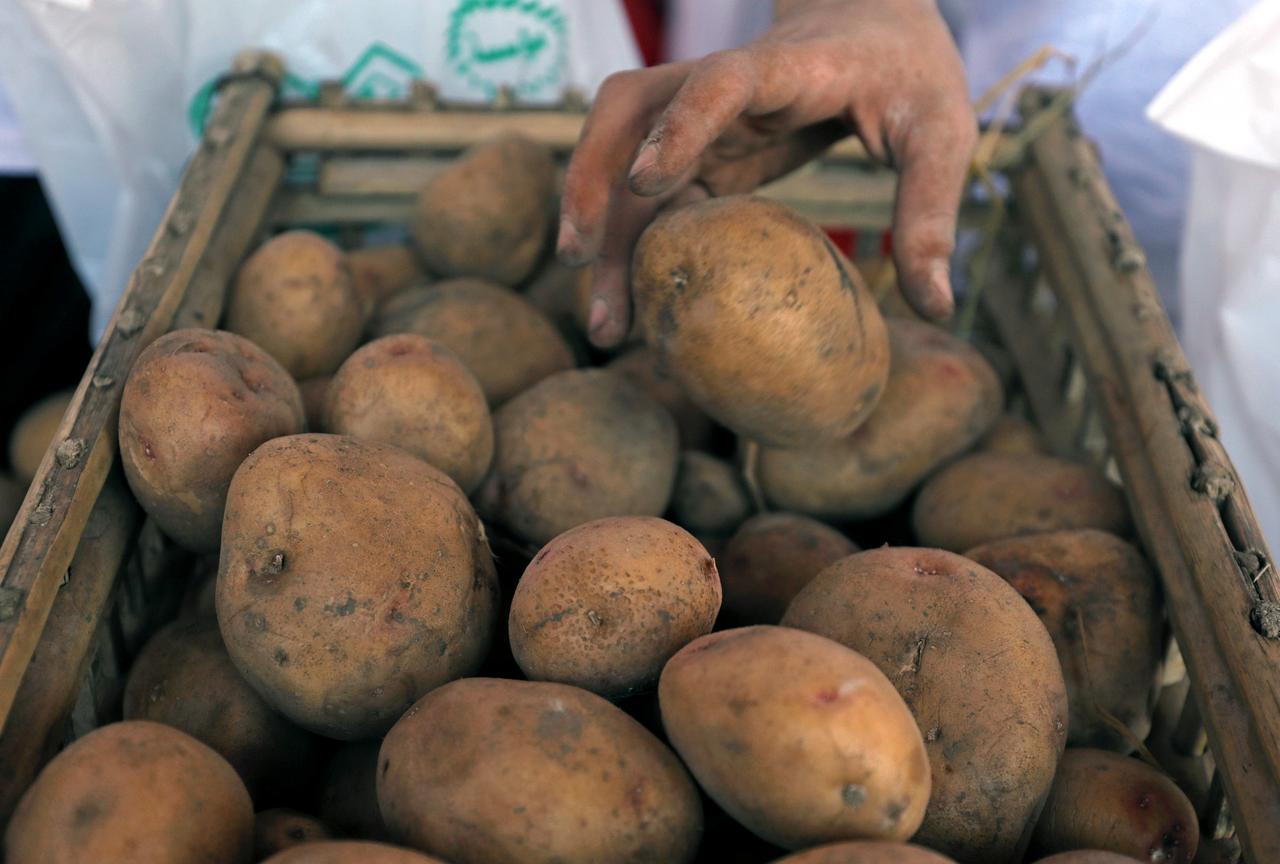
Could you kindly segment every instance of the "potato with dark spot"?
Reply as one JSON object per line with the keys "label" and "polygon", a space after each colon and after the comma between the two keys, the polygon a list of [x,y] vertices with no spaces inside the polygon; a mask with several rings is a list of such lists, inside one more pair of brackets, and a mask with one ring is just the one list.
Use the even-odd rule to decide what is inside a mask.
{"label": "potato with dark spot", "polygon": [[523,297],[498,285],[473,278],[442,281],[420,289],[412,289],[395,297],[381,309],[372,330],[374,337],[411,332],[442,344],[453,350],[478,380],[491,406],[498,406],[552,374],[574,367],[573,354],[555,326]]}
{"label": "potato with dark spot", "polygon": [[325,427],[329,432],[393,445],[412,453],[450,476],[468,495],[478,486],[491,462],[493,451],[493,426],[486,398],[474,375],[466,368],[455,353],[443,345],[412,333],[378,338],[355,351],[335,374],[326,396]]}
{"label": "potato with dark spot", "polygon": [[302,399],[308,432],[326,432],[324,417],[324,410],[328,389],[333,377],[329,374],[306,379],[297,383]]}
{"label": "potato with dark spot", "polygon": [[1007,413],[1000,416],[977,443],[976,450],[1014,454],[1048,454],[1050,449],[1036,426],[1021,415]]}
{"label": "potato with dark spot", "polygon": [[[1100,747],[1127,753],[1150,732],[1157,675],[1163,652],[1163,618],[1155,576],[1136,548],[1111,534],[1093,529],[1028,535],[996,541],[969,550],[965,556],[999,574],[1021,594],[1044,623],[1055,644],[1067,687],[1070,712],[1068,745]],[[1128,735],[1114,726],[1117,721],[1129,730]]]}
{"label": "potato with dark spot", "polygon": [[447,864],[439,859],[410,850],[380,843],[353,841],[321,841],[287,849],[267,859],[263,864]]}
{"label": "potato with dark spot", "polygon": [[475,672],[487,653],[497,608],[496,572],[481,524],[461,490],[446,475],[398,448],[341,436],[309,434],[276,439],[257,449],[236,472],[228,497],[216,598],[219,624],[231,658],[249,683],[275,708],[302,726],[329,737],[351,740],[381,735],[420,695],[452,679]]}
{"label": "potato with dark spot", "polygon": [[728,536],[752,513],[752,503],[740,472],[730,463],[701,451],[686,450],[681,453],[669,512],[673,521],[698,536]]}
{"label": "potato with dark spot", "polygon": [[933,777],[933,794],[915,841],[969,864],[1014,864],[1020,862],[1066,741],[1067,695],[1053,643],[1038,618],[1018,593],[996,574],[958,555],[940,550],[886,547],[851,555],[825,568],[793,600],[781,623],[828,636],[870,658],[889,678],[910,707],[923,733]]}
{"label": "potato with dark spot", "polygon": [[1095,468],[1046,455],[978,452],[957,461],[932,476],[920,490],[912,509],[912,524],[918,543],[959,552],[1001,538],[1059,530],[1095,528],[1125,537],[1132,527],[1123,493]]}
{"label": "potato with dark spot", "polygon": [[996,375],[978,352],[965,342],[933,325],[893,318],[887,322],[892,359],[884,394],[870,418],[849,437],[834,443],[787,450],[764,448],[759,455],[759,480],[766,499],[777,508],[829,519],[850,520],[877,517],[897,507],[925,477],[940,465],[969,449],[998,417],[1004,397]]}
{"label": "potato with dark spot", "polygon": [[701,637],[680,650],[663,669],[658,690],[663,724],[671,743],[707,794],[739,822],[767,841],[789,850],[837,840],[874,839],[906,841],[920,825],[930,793],[930,770],[921,735],[906,705],[888,680],[869,660],[831,640],[790,628],[759,626],[722,631]]}
{"label": "potato with dark spot", "polygon": [[859,547],[839,531],[817,520],[798,514],[777,512],[759,514],[745,521],[731,538],[718,559],[724,596],[722,617],[725,622],[738,626],[752,624],[778,624],[795,595],[826,566],[859,551]]}
{"label": "potato with dark spot", "polygon": [[360,301],[363,318],[367,321],[378,306],[388,298],[414,285],[425,281],[425,274],[413,249],[407,245],[387,245],[351,250],[345,253],[355,292]]}
{"label": "potato with dark spot", "polygon": [[40,464],[53,439],[74,395],[74,391],[68,390],[49,395],[25,410],[15,422],[9,440],[9,459],[16,478],[23,485],[29,485],[37,472]]}
{"label": "potato with dark spot", "polygon": [[471,678],[450,683],[426,695],[391,729],[382,745],[378,773],[378,798],[387,825],[399,840],[456,864],[591,864],[595,862],[691,862],[702,831],[701,805],[695,788],[678,759],[649,732],[613,704],[586,691],[557,683]]}
{"label": "potato with dark spot", "polygon": [[623,353],[608,363],[607,368],[622,374],[670,412],[677,424],[682,447],[689,449],[706,448],[710,443],[714,425],[710,417],[696,405],[671,371],[662,355],[652,348],[644,346]]}
{"label": "potato with dark spot", "polygon": [[418,196],[411,227],[414,242],[430,272],[447,277],[474,276],[515,287],[532,272],[549,242],[556,169],[548,146],[511,132],[491,140],[474,145],[452,164],[430,179]]}
{"label": "potato with dark spot", "polygon": [[540,550],[523,574],[514,592],[509,621],[509,638],[516,662],[531,680],[546,680],[575,685],[612,699],[651,689],[668,659],[681,647],[712,629],[722,599],[715,562],[695,538],[671,522],[651,517],[616,517],[583,524],[558,536]]}
{"label": "potato with dark spot", "polygon": [[1114,851],[1151,864],[1190,864],[1195,857],[1200,834],[1196,812],[1189,800],[1168,776],[1133,758],[1091,748],[1071,748],[1063,755],[1054,783],[1032,838],[1032,852],[1041,855],[1077,849],[1096,849]]}
{"label": "potato with dark spot", "polygon": [[253,844],[255,861],[261,861],[284,850],[303,844],[330,839],[332,835],[321,821],[299,811],[287,808],[274,808],[256,813],[254,819],[254,833]]}
{"label": "potato with dark spot", "polygon": [[492,470],[476,496],[479,510],[528,542],[542,545],[576,525],[611,516],[638,515],[660,516],[667,508],[674,484],[678,456],[676,427],[668,412],[617,373],[599,369],[562,372],[543,381],[501,407],[494,415],[495,451]]}
{"label": "potato with dark spot", "polygon": [[737,434],[776,447],[811,446],[820,441],[836,441],[852,433],[871,414],[883,391],[890,365],[884,320],[858,274],[814,224],[782,203],[750,196],[719,197],[667,211],[650,224],[635,247],[631,271],[636,317],[648,343],[655,347],[698,406]]}
{"label": "potato with dark spot", "polygon": [[123,389],[118,423],[121,460],[128,483],[138,501],[166,535],[192,551],[205,552],[218,550],[227,491],[236,470],[254,448],[270,439],[302,432],[305,425],[302,398],[292,378],[270,355],[246,339],[228,332],[184,328],[161,336],[138,356]]}
{"label": "potato with dark spot", "polygon": [[293,376],[299,380],[332,373],[358,344],[366,316],[353,282],[349,265],[342,251],[315,232],[297,230],[283,233],[267,241],[242,264],[228,292],[225,329],[249,339],[275,358]]}
{"label": "potato with dark spot", "polygon": [[955,864],[952,860],[923,847],[902,843],[871,841],[853,841],[825,845],[799,852],[776,860],[773,864]]}
{"label": "potato with dark spot", "polygon": [[377,803],[376,782],[378,755],[381,742],[376,740],[351,742],[342,745],[333,754],[326,768],[320,791],[319,815],[323,821],[345,836],[373,840],[384,840],[388,835]]}
{"label": "potato with dark spot", "polygon": [[125,721],[98,728],[68,746],[47,765],[24,794],[6,829],[3,858],[9,864],[48,864],[52,862],[92,862],[96,864],[188,864],[205,861],[226,864],[250,864],[254,813],[248,792],[231,766],[209,747],[170,726],[142,721]]}
{"label": "potato with dark spot", "polygon": [[277,804],[297,796],[315,780],[318,740],[277,713],[246,683],[231,662],[214,619],[175,621],[158,631],[145,645],[130,669],[123,697],[123,715],[126,720],[147,720],[171,725],[213,748],[236,769],[258,806]]}

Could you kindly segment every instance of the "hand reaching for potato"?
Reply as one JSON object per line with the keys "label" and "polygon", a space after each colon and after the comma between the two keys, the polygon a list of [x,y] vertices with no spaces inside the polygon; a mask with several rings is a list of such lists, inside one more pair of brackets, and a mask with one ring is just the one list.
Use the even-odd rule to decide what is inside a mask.
{"label": "hand reaching for potato", "polygon": [[557,249],[567,264],[593,264],[593,293],[588,328],[592,341],[605,348],[624,340],[631,320],[628,272],[632,248],[651,218],[665,203],[748,191],[797,167],[848,134],[857,134],[873,157],[896,167],[901,175],[894,214],[895,260],[905,296],[918,311],[934,320],[948,317],[953,307],[948,269],[960,196],[976,133],[961,62],[933,0],[776,0],[777,21],[770,31],[744,48],[713,54],[701,60],[617,73],[602,85],[566,174]]}

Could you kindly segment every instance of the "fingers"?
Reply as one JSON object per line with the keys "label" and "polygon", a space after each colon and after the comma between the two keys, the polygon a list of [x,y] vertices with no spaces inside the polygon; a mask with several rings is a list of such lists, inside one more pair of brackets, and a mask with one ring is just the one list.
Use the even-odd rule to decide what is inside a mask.
{"label": "fingers", "polygon": [[638,198],[623,188],[614,192],[600,249],[594,261],[592,276],[592,295],[588,317],[588,335],[591,342],[599,348],[612,348],[622,343],[629,333],[631,324],[630,271],[631,254],[637,240],[661,205],[658,199]]}

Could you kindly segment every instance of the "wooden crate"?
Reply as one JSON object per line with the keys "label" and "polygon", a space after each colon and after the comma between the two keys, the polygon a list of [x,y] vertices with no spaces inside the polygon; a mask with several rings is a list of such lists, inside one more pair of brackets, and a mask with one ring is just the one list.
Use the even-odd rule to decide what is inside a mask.
{"label": "wooden crate", "polygon": [[[345,104],[339,88],[324,88],[315,104],[276,104],[283,69],[271,56],[247,52],[223,79],[213,113],[161,226],[126,290],[0,552],[0,812],[6,820],[21,792],[66,739],[115,717],[124,672],[145,636],[172,612],[188,559],[142,517],[117,468],[116,418],[123,379],[140,351],[158,335],[180,326],[214,326],[220,317],[228,278],[249,249],[267,233],[292,225],[324,225],[354,237],[373,224],[404,221],[415,191],[458,151],[500,129],[517,129],[550,145],[563,160],[576,141],[583,115],[580,107],[550,110],[441,108],[426,85],[399,104]],[[982,320],[1012,359],[1022,397],[1057,453],[1099,464],[1122,482],[1143,544],[1163,583],[1172,631],[1189,676],[1170,681],[1161,695],[1152,744],[1161,761],[1182,783],[1198,808],[1206,838],[1237,836],[1246,860],[1258,864],[1280,861],[1280,635],[1280,582],[1240,481],[1216,436],[1216,426],[1156,296],[1143,256],[1101,173],[1096,154],[1069,116],[1052,114],[1053,94],[1031,90],[1022,101],[1022,126],[1042,129],[1029,143],[1002,137],[992,165],[1009,180],[1006,212],[982,286]],[[812,166],[765,189],[825,223],[880,230],[890,221],[894,180],[849,141]],[[992,204],[967,201],[961,225],[986,225]]]}

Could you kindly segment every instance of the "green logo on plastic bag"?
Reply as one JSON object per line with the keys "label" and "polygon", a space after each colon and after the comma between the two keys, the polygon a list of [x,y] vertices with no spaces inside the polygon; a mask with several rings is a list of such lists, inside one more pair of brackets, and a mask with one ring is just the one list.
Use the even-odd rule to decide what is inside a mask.
{"label": "green logo on plastic bag", "polygon": [[484,99],[494,99],[500,86],[510,86],[518,97],[535,97],[557,88],[563,81],[567,65],[567,42],[565,18],[558,3],[535,0],[460,0],[451,15],[446,37],[446,59],[449,67]]}

